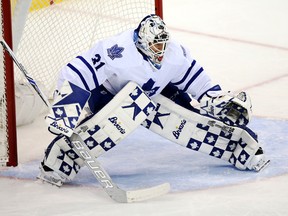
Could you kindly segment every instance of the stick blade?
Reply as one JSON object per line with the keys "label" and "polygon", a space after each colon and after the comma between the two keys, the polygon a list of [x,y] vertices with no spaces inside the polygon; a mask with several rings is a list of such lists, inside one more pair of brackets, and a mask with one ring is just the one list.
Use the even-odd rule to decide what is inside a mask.
{"label": "stick blade", "polygon": [[150,199],[166,194],[170,191],[170,184],[168,183],[164,183],[153,187],[136,190],[126,192],[127,198],[126,202],[131,203],[131,202],[135,202],[144,201]]}

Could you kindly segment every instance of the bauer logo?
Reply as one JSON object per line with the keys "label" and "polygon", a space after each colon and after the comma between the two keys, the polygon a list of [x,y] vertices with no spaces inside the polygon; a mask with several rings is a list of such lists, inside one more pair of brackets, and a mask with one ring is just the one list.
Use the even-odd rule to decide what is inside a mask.
{"label": "bauer logo", "polygon": [[173,131],[172,133],[175,138],[178,139],[186,123],[186,120],[184,119],[182,120],[181,121],[181,122],[177,129],[178,130]]}
{"label": "bauer logo", "polygon": [[123,129],[121,125],[120,124],[122,123],[119,122],[117,117],[112,117],[107,119],[115,126],[117,130],[120,130],[118,131],[122,134],[125,134],[126,132],[124,128]]}
{"label": "bauer logo", "polygon": [[84,160],[84,161],[88,167],[92,170],[94,175],[104,188],[112,188],[114,187],[111,179],[110,178],[105,172],[100,165],[94,158],[87,149],[87,146],[84,146],[81,142],[76,140],[77,141],[73,141],[72,144],[75,148],[78,155],[81,155]]}

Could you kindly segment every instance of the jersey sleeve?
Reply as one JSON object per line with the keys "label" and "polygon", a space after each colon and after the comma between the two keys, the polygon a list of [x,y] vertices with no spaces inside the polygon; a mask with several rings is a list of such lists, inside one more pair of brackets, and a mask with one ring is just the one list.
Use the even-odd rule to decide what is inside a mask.
{"label": "jersey sleeve", "polygon": [[105,82],[110,75],[109,71],[107,69],[107,63],[104,57],[102,42],[98,42],[94,47],[78,56],[68,63],[60,72],[57,84],[57,89],[59,90],[63,84],[64,81],[67,80],[72,83],[86,90],[90,91],[98,87]]}
{"label": "jersey sleeve", "polygon": [[[67,80],[80,87],[89,91],[93,90],[103,84],[111,93],[116,93],[128,82],[124,75],[132,74],[131,70],[142,64],[141,57],[137,53],[132,37],[133,35],[131,30],[127,31],[98,42],[96,45],[86,52],[78,56],[65,66],[60,73],[60,75],[57,88],[59,89],[64,81]],[[122,74],[124,70],[126,73]]]}
{"label": "jersey sleeve", "polygon": [[220,86],[216,84],[217,85],[214,84],[209,76],[202,66],[193,58],[185,47],[181,46],[182,52],[183,57],[184,55],[184,59],[179,69],[179,75],[176,79],[175,77],[172,81],[172,84],[176,86],[183,91],[188,93],[195,99],[199,101],[204,94],[208,91],[211,90],[216,91],[221,90]]}

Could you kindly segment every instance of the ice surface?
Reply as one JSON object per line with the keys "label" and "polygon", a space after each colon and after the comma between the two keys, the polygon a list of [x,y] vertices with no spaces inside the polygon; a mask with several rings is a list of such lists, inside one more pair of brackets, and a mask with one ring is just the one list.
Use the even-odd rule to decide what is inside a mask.
{"label": "ice surface", "polygon": [[164,0],[164,18],[174,38],[191,48],[191,52],[195,57],[207,70],[215,82],[219,82],[226,90],[247,90],[252,97],[254,116],[250,126],[257,133],[272,164],[260,173],[241,171],[235,169],[225,162],[187,149],[165,140],[143,128],[137,129],[127,140],[98,159],[107,170],[115,182],[125,189],[132,189],[170,182],[172,189],[169,194],[145,202],[129,204],[116,203],[108,197],[86,168],[83,168],[73,182],[58,188],[35,181],[38,170],[38,165],[43,156],[43,151],[53,136],[46,131],[43,116],[30,125],[20,127],[18,131],[19,153],[19,167],[0,169],[0,215],[14,216],[83,215],[111,216],[123,215],[148,216],[201,216],[245,216],[288,216],[288,147],[287,143],[288,109],[287,95],[288,89],[288,29],[287,25],[288,15],[288,2],[284,0],[255,0],[245,1],[217,0],[213,1],[205,0]]}

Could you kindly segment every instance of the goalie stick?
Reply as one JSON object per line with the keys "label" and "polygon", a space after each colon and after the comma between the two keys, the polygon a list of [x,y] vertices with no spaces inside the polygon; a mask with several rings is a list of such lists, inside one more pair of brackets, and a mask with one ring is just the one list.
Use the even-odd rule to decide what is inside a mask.
{"label": "goalie stick", "polygon": [[[147,200],[164,194],[168,193],[170,189],[170,184],[166,183],[155,186],[142,189],[127,191],[120,188],[115,184],[109,175],[95,157],[92,157],[90,151],[82,139],[78,134],[74,133],[71,137],[71,141],[73,146],[73,150],[83,159],[85,164],[92,173],[97,180],[108,195],[114,200],[121,203],[127,203]],[[14,53],[5,41],[2,39],[0,42],[3,47],[8,53],[10,55],[14,62],[24,75],[29,83],[37,93],[48,108],[52,106],[51,105],[46,96],[41,90],[38,86],[34,79],[29,75],[25,68],[17,59]]]}
{"label": "goalie stick", "polygon": [[74,148],[73,149],[76,153],[84,159],[84,163],[90,170],[109,196],[115,201],[123,203],[127,203],[141,201],[156,197],[169,192],[170,188],[170,184],[166,183],[156,186],[148,188],[130,191],[126,191],[120,188],[113,182],[111,178],[98,161],[92,156],[91,157],[90,151],[79,135],[74,133],[71,137],[71,142]]}
{"label": "goalie stick", "polygon": [[22,72],[29,83],[37,93],[40,97],[47,107],[50,107],[49,101],[45,95],[38,86],[34,79],[30,76],[24,67],[17,59],[14,53],[8,45],[4,40],[3,38],[0,42],[3,47],[8,53],[10,55],[14,62],[20,70]]}

